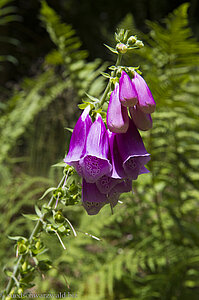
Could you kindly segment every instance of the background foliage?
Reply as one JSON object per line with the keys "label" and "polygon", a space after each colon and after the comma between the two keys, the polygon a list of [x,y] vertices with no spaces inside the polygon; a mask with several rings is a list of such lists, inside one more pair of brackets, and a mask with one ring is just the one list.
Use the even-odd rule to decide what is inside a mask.
{"label": "background foliage", "polygon": [[[0,11],[3,16],[0,29],[1,41],[6,52],[1,55],[3,76],[1,90],[2,99],[0,109],[0,171],[1,243],[0,255],[1,267],[11,265],[14,259],[13,242],[8,239],[8,235],[28,235],[34,225],[22,217],[22,213],[31,213],[37,200],[48,186],[57,184],[61,175],[61,168],[48,167],[63,158],[70,136],[65,128],[74,126],[78,114],[77,105],[82,99],[86,99],[85,91],[94,96],[101,95],[105,83],[100,73],[106,69],[105,57],[111,61],[115,58],[102,53],[99,60],[84,50],[78,35],[83,37],[85,49],[90,49],[103,38],[104,42],[111,39],[111,22],[118,22],[118,26],[128,28],[145,41],[145,47],[137,53],[131,53],[124,62],[128,65],[139,65],[157,103],[157,112],[153,114],[154,126],[152,132],[143,134],[147,149],[152,158],[149,164],[150,174],[142,176],[133,185],[134,194],[129,193],[120,197],[124,204],[118,204],[113,216],[106,206],[98,216],[88,217],[80,205],[71,208],[65,213],[79,233],[77,238],[67,238],[66,251],[62,250],[61,245],[53,238],[43,234],[43,239],[50,250],[42,256],[53,261],[53,268],[46,274],[46,278],[38,277],[32,292],[53,292],[68,291],[65,278],[69,284],[71,292],[77,292],[80,299],[186,299],[199,299],[199,245],[198,227],[199,145],[199,111],[198,107],[199,91],[198,56],[199,50],[198,43],[193,36],[187,12],[193,13],[193,5],[183,4],[161,22],[148,21],[143,28],[126,7],[115,21],[114,17],[109,24],[107,20],[103,26],[96,21],[96,27],[101,27],[98,42],[91,28],[91,35],[82,35],[77,23],[73,27],[62,20],[52,7],[65,7],[66,15],[71,11],[70,20],[77,18],[80,8],[71,10],[72,1],[68,1],[68,6],[61,1],[56,5],[42,1],[38,16],[43,27],[37,28],[34,39],[41,44],[36,53],[22,59],[22,52],[26,53],[28,39],[22,48],[20,36],[13,36],[10,29],[13,23],[21,31],[23,27],[20,8],[14,1],[1,1]],[[45,42],[37,38],[45,29],[50,38],[45,38]],[[17,62],[19,71],[16,75],[9,75],[7,69],[16,70]],[[6,276],[2,273],[0,287],[5,288]],[[89,0],[83,8],[89,12]],[[98,237],[100,241],[92,238],[86,232]],[[158,15],[152,10],[157,19],[161,16],[161,10]],[[31,45],[31,53],[37,47]],[[197,34],[197,24],[193,29]],[[92,22],[96,12],[93,10]],[[140,6],[145,7],[140,0]],[[37,7],[32,5],[37,12]]]}

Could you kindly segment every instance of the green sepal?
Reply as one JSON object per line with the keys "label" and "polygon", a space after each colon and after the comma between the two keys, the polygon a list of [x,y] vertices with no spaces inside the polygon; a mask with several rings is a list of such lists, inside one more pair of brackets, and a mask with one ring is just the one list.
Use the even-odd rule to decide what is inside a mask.
{"label": "green sepal", "polygon": [[116,54],[119,54],[117,50],[116,49],[109,46],[105,44],[103,45],[105,46],[112,52]]}
{"label": "green sepal", "polygon": [[89,93],[85,93],[88,98],[93,102],[96,103],[94,102],[99,102],[99,99],[93,96],[88,94]]}
{"label": "green sepal", "polygon": [[35,211],[38,217],[41,218],[43,217],[43,215],[41,211],[37,205],[35,205]]}
{"label": "green sepal", "polygon": [[37,215],[33,214],[23,214],[22,212],[22,215],[26,218],[30,220],[36,221],[40,219]]}
{"label": "green sepal", "polygon": [[66,130],[72,133],[73,133],[73,130],[75,129],[69,128],[68,127],[64,129],[66,129]]}
{"label": "green sepal", "polygon": [[13,236],[8,236],[9,239],[14,240],[18,240],[16,241],[21,240],[27,241],[27,239],[25,237],[21,236],[15,236],[11,237]]}
{"label": "green sepal", "polygon": [[41,200],[49,193],[57,189],[58,188],[52,187],[48,189],[44,192],[44,194],[38,199]]}
{"label": "green sepal", "polygon": [[[61,167],[62,168],[66,166],[66,163],[64,162],[60,162],[58,163],[57,163],[51,166],[52,167]],[[66,128],[66,129],[70,131],[69,129],[71,128]],[[71,130],[72,130],[73,129],[71,129]]]}
{"label": "green sepal", "polygon": [[111,77],[110,74],[103,72],[101,72],[101,75],[104,77],[109,79]]}
{"label": "green sepal", "polygon": [[83,110],[84,109],[89,105],[91,106],[91,109],[94,108],[94,105],[91,103],[87,101],[83,101],[85,100],[81,101],[84,103],[79,104],[78,107]]}

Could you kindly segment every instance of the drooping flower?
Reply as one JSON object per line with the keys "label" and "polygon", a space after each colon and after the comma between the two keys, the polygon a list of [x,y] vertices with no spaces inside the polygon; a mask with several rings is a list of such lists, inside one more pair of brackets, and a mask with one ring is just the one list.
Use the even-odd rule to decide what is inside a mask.
{"label": "drooping flower", "polygon": [[134,123],[138,129],[145,131],[151,129],[153,125],[152,119],[150,114],[146,113],[145,113],[140,109],[138,105],[129,108],[130,114],[132,118]]}
{"label": "drooping flower", "polygon": [[75,126],[71,137],[69,149],[68,153],[64,160],[65,163],[74,167],[81,177],[82,174],[81,167],[79,164],[80,159],[84,156],[85,152],[85,148],[87,136],[92,123],[91,117],[89,116],[90,106],[89,107],[88,105],[79,118]]}
{"label": "drooping flower", "polygon": [[137,92],[138,98],[138,104],[137,104],[142,111],[149,114],[154,112],[155,110],[156,104],[154,100],[151,92],[148,86],[142,76],[141,76],[136,72],[134,72],[134,77],[132,80],[132,81],[134,84]]}
{"label": "drooping flower", "polygon": [[88,183],[93,183],[95,182],[104,175],[109,175],[112,169],[111,164],[109,160],[109,147],[107,131],[100,114],[97,114],[95,122],[91,126],[86,140],[86,144],[84,156],[80,159],[80,165],[82,168],[82,175]]}
{"label": "drooping flower", "polygon": [[116,184],[110,192],[110,196],[111,195],[116,192],[116,193],[123,194],[121,193],[126,193],[132,191],[132,180],[127,178],[125,179],[121,182],[120,181],[117,185]]}
{"label": "drooping flower", "polygon": [[131,107],[137,104],[138,100],[138,98],[137,91],[136,91],[134,83],[127,74],[126,74],[123,70],[120,78],[119,81],[119,98],[122,105],[126,107]]}
{"label": "drooping flower", "polygon": [[120,84],[116,83],[114,91],[111,94],[107,112],[107,123],[108,129],[112,132],[119,133],[123,133],[127,131],[129,124],[129,119],[128,115],[127,108],[121,105],[121,103],[119,99],[119,85]]}
{"label": "drooping flower", "polygon": [[117,133],[114,133],[108,130],[107,131],[109,140],[110,154],[111,159],[112,167],[111,177],[115,179],[124,179],[126,175],[125,174],[123,166],[123,161],[120,155],[118,148],[117,140],[116,139]]}
{"label": "drooping flower", "polygon": [[120,194],[119,193],[115,193],[111,195],[110,196],[100,192],[97,187],[95,183],[87,183],[83,178],[82,187],[82,203],[88,214],[89,215],[96,215],[101,209],[104,205],[109,204],[110,204],[112,208],[117,204],[119,197]]}
{"label": "drooping flower", "polygon": [[109,176],[105,175],[103,176],[99,179],[96,181],[96,185],[100,192],[104,194],[108,194],[112,188],[116,185],[118,185],[116,184],[122,180],[118,179],[115,179]]}
{"label": "drooping flower", "polygon": [[130,120],[129,125],[128,131],[126,133],[122,134],[117,134],[116,136],[118,149],[123,162],[123,166],[126,176],[134,180],[137,179],[138,175],[142,173],[139,172],[143,171],[143,167],[150,159],[150,155],[146,150],[141,137],[135,125],[132,120]]}

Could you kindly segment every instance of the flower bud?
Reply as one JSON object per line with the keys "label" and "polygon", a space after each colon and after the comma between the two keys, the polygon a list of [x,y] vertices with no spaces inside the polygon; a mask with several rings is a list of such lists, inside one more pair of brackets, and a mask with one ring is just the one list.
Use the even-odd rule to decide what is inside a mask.
{"label": "flower bud", "polygon": [[54,216],[54,220],[58,223],[63,223],[65,220],[61,212],[62,211],[57,211],[59,212],[56,212]]}
{"label": "flower bud", "polygon": [[126,53],[128,49],[126,45],[122,43],[118,43],[116,46],[117,51],[122,54],[125,54]]}
{"label": "flower bud", "polygon": [[23,294],[24,290],[20,287],[17,291],[18,295],[19,295]]}
{"label": "flower bud", "polygon": [[131,45],[135,44],[137,40],[136,36],[131,36],[127,39],[129,40],[127,41],[129,45]]}
{"label": "flower bud", "polygon": [[141,40],[137,40],[135,45],[140,48],[143,48],[144,46],[143,42]]}
{"label": "flower bud", "polygon": [[19,254],[23,254],[27,251],[27,247],[24,243],[23,241],[21,242],[16,243],[18,244],[18,252]]}

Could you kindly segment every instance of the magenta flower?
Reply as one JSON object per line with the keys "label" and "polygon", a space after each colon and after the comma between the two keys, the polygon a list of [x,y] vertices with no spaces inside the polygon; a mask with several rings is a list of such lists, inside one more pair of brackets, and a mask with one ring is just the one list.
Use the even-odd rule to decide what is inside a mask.
{"label": "magenta flower", "polygon": [[123,133],[127,131],[129,124],[129,119],[128,115],[127,108],[121,105],[121,103],[119,99],[119,85],[120,84],[116,83],[114,91],[111,94],[107,112],[107,123],[108,129],[112,132],[119,133]]}
{"label": "magenta flower", "polygon": [[74,167],[81,177],[82,174],[81,167],[79,164],[80,159],[84,156],[85,152],[85,148],[87,136],[92,123],[91,117],[89,116],[90,106],[89,107],[88,105],[79,118],[75,126],[72,134],[68,153],[64,160],[65,163]]}
{"label": "magenta flower", "polygon": [[95,183],[87,183],[83,178],[82,187],[82,203],[88,214],[89,215],[96,215],[101,209],[105,204],[110,204],[112,208],[113,207],[117,204],[119,197],[120,194],[119,193],[115,193],[110,196],[102,193],[99,191]]}
{"label": "magenta flower", "polygon": [[111,195],[116,192],[116,193],[123,194],[121,193],[126,193],[132,191],[132,180],[127,178],[128,179],[126,179],[114,186],[112,190],[110,191],[110,195]]}
{"label": "magenta flower", "polygon": [[96,120],[91,126],[87,136],[86,143],[85,152],[79,163],[82,168],[82,173],[85,180],[89,183],[93,183],[97,181],[101,177],[104,175],[107,175],[111,173],[112,168],[111,164],[109,160],[109,147],[107,131],[100,114],[97,114]]}
{"label": "magenta flower", "polygon": [[122,105],[126,107],[131,107],[137,104],[138,100],[138,98],[137,91],[136,91],[134,83],[127,74],[126,74],[123,70],[120,78],[119,81],[119,100],[120,100]]}
{"label": "magenta flower", "polygon": [[138,129],[145,131],[151,129],[153,125],[152,119],[150,114],[145,113],[140,109],[138,105],[129,108],[130,114],[132,118],[134,123]]}
{"label": "magenta flower", "polygon": [[126,176],[123,166],[123,161],[120,155],[118,148],[117,139],[116,141],[116,136],[120,134],[113,133],[108,130],[107,129],[108,134],[110,151],[110,155],[111,159],[112,167],[111,177],[115,179],[124,179]]}
{"label": "magenta flower", "polygon": [[135,180],[143,169],[143,167],[150,159],[150,154],[148,154],[146,150],[141,137],[135,125],[131,119],[129,123],[129,128],[127,132],[123,134],[117,134],[116,136],[118,149],[123,162],[123,167],[127,177],[132,179]]}
{"label": "magenta flower", "polygon": [[154,100],[151,92],[148,86],[142,76],[141,76],[136,72],[134,72],[135,75],[132,81],[134,84],[137,92],[138,98],[138,104],[137,104],[142,111],[149,114],[154,112],[155,110],[156,104]]}

